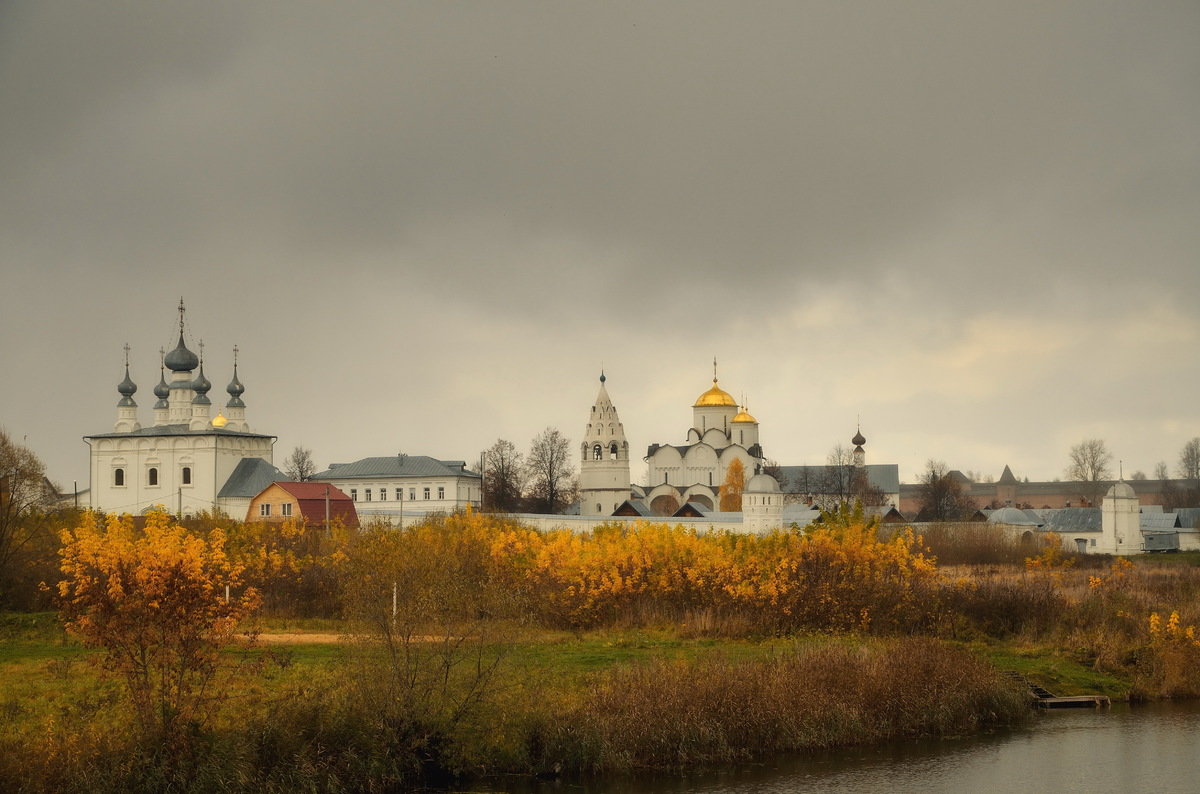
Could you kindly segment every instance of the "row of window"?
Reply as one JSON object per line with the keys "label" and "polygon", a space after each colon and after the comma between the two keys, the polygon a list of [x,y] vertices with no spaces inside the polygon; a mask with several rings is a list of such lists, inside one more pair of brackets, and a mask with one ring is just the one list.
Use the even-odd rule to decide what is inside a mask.
{"label": "row of window", "polygon": [[[293,515],[293,503],[283,503],[279,505],[280,509],[280,515],[284,517],[289,517]],[[260,504],[260,517],[270,517],[272,514],[272,505],[268,503]]]}
{"label": "row of window", "polygon": [[[126,473],[124,468],[117,467],[113,471],[113,485],[116,487],[124,487],[126,484]],[[156,467],[149,467],[146,473],[146,486],[159,486],[159,469]],[[192,469],[188,466],[181,467],[180,482],[183,485],[192,485]]]}
{"label": "row of window", "polygon": [[[382,487],[377,490],[378,496],[378,501],[388,501],[388,488]],[[368,487],[363,494],[365,502],[372,502],[375,491]],[[403,488],[396,487],[394,501],[404,501]],[[417,499],[415,487],[409,487],[407,501],[413,501]],[[445,487],[440,485],[437,489],[437,500],[445,500]],[[431,500],[431,487],[423,487],[423,500]],[[358,489],[351,488],[349,492],[352,500],[358,502]]]}

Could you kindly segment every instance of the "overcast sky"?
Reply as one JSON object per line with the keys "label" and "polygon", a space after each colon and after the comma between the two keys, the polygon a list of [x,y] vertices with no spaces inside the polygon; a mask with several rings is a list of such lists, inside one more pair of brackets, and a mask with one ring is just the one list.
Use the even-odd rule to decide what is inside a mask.
{"label": "overcast sky", "polygon": [[159,347],[173,347],[179,297],[186,300],[189,345],[203,339],[215,405],[223,405],[236,343],[251,428],[277,436],[276,464],[298,444],[312,449],[318,465],[402,452],[471,460],[500,436],[522,447],[551,425],[578,444],[603,370],[632,447],[682,442],[717,356],[721,384],[758,418],[766,454],[784,464],[820,463],[862,423],[870,463],[899,463],[902,481],[914,481],[928,458],[998,477],[1004,465],[1033,480],[1062,476],[1072,443],[1102,437],[1128,473],[1170,464],[1200,424],[1200,3],[1182,2],[516,2],[498,3],[5,2],[0,8],[0,425],[40,455],[59,484],[87,486],[87,434],[112,431],[126,342],[143,423],[150,423]]}

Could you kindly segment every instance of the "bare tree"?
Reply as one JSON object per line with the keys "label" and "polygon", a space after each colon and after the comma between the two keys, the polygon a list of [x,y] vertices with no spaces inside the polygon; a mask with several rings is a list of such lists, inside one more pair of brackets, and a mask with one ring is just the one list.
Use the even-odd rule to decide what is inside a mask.
{"label": "bare tree", "polygon": [[524,458],[512,442],[499,438],[482,456],[484,464],[484,477],[483,510],[495,512],[517,512],[521,505],[521,497],[526,477]]}
{"label": "bare tree", "polygon": [[9,568],[18,552],[34,540],[36,528],[29,523],[31,518],[48,507],[54,495],[53,490],[46,479],[43,464],[31,450],[20,444],[13,442],[4,430],[0,430],[0,601],[5,598],[9,583]]}
{"label": "bare tree", "polygon": [[1195,437],[1186,443],[1180,453],[1178,472],[1180,478],[1187,480],[1200,480],[1200,437]]}
{"label": "bare tree", "polygon": [[814,503],[823,510],[831,510],[851,501],[855,474],[853,450],[839,443],[832,448],[827,456],[827,464],[821,477],[814,490]]}
{"label": "bare tree", "polygon": [[1111,477],[1111,454],[1107,449],[1105,441],[1101,439],[1086,439],[1071,448],[1069,455],[1070,463],[1065,473],[1068,480],[1084,483],[1083,496],[1093,505],[1098,504],[1103,490],[1099,483]]}
{"label": "bare tree", "polygon": [[1141,480],[1146,480],[1147,476],[1143,470],[1138,470],[1133,472],[1130,476],[1130,480],[1140,481]]}
{"label": "bare tree", "polygon": [[556,429],[548,428],[532,440],[526,463],[529,482],[529,497],[535,512],[558,513],[565,508],[572,493],[572,480],[573,468],[568,439]]}
{"label": "bare tree", "polygon": [[1169,471],[1165,461],[1161,461],[1156,464],[1154,475],[1155,479],[1162,480],[1169,479]]}
{"label": "bare tree", "polygon": [[290,481],[300,482],[310,480],[317,470],[310,450],[297,445],[284,463],[283,471]]}
{"label": "bare tree", "polygon": [[964,491],[963,483],[958,477],[951,473],[944,462],[931,459],[927,461],[925,473],[921,477],[920,504],[918,520],[931,521],[948,521],[961,520],[976,509],[975,504]]}

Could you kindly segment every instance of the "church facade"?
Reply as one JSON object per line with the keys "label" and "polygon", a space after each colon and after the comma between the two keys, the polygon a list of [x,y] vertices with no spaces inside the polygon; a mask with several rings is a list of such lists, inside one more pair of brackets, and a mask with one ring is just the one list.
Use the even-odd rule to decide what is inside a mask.
{"label": "church facade", "polygon": [[734,461],[741,463],[746,485],[743,510],[751,515],[756,531],[786,503],[811,505],[860,497],[870,507],[895,507],[899,496],[898,467],[894,464],[866,464],[865,441],[860,429],[850,440],[854,451],[845,465],[772,467],[775,477],[768,473],[757,419],[718,384],[715,360],[712,385],[698,396],[692,406],[692,420],[682,444],[652,443],[646,450],[647,482],[642,486],[630,484],[629,443],[607,390],[605,374],[600,375],[600,390],[591,409],[580,451],[580,514],[585,517],[611,516],[618,508],[645,516],[678,516],[682,508],[718,512],[720,490]]}
{"label": "church facade", "polygon": [[84,437],[89,447],[90,507],[103,512],[141,514],[158,507],[183,516],[216,509],[241,518],[251,498],[272,481],[286,479],[273,465],[273,446],[277,437],[253,432],[245,419],[244,386],[238,376],[235,346],[232,378],[225,390],[229,400],[214,416],[209,395],[212,385],[205,375],[203,358],[188,348],[185,342],[184,306],[181,300],[178,344],[160,359],[160,380],[153,390],[155,400],[150,425],[141,425],[134,396],[138,388],[130,376],[129,348],[126,344],[125,376],[116,389],[120,395],[113,431]]}
{"label": "church facade", "polygon": [[718,492],[734,459],[741,461],[747,480],[761,468],[763,454],[758,439],[758,422],[726,392],[719,387],[714,363],[713,385],[698,397],[693,406],[693,419],[683,444],[651,444],[647,451],[648,481],[642,489],[631,486],[628,440],[605,386],[606,377],[602,372],[600,390],[591,411],[581,446],[580,479],[580,513],[585,516],[609,516],[631,496],[644,503],[650,512],[659,515],[671,515],[686,502],[697,503],[711,510],[719,506]]}

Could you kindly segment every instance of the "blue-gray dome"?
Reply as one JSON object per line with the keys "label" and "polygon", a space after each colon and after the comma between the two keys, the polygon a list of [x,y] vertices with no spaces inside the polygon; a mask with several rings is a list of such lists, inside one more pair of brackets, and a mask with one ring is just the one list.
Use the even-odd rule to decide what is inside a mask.
{"label": "blue-gray dome", "polygon": [[163,362],[167,368],[175,372],[189,372],[195,369],[199,363],[199,357],[187,348],[181,332],[176,348],[166,355]]}
{"label": "blue-gray dome", "polygon": [[131,380],[127,365],[126,367],[124,380],[118,385],[117,390],[122,396],[117,405],[122,407],[131,406],[137,407],[131,396],[138,390],[136,384]]}
{"label": "blue-gray dome", "polygon": [[211,383],[204,374],[202,365],[201,363],[197,377],[193,381],[192,386],[193,390],[200,394],[206,394],[211,389],[212,385]]}
{"label": "blue-gray dome", "polygon": [[160,380],[153,390],[153,394],[160,400],[164,400],[168,399],[170,392],[170,388],[165,379],[165,373],[160,375]]}
{"label": "blue-gray dome", "polygon": [[233,377],[226,390],[230,397],[226,407],[245,407],[241,397],[245,390],[244,386],[238,378],[236,362],[235,364]]}
{"label": "blue-gray dome", "polygon": [[131,397],[137,390],[137,386],[130,378],[128,367],[126,367],[124,380],[118,385],[117,389],[120,394],[125,397]]}
{"label": "blue-gray dome", "polygon": [[211,402],[207,395],[212,386],[211,382],[204,375],[202,362],[199,367],[199,371],[191,386],[196,393],[191,403],[199,405],[209,405]]}

